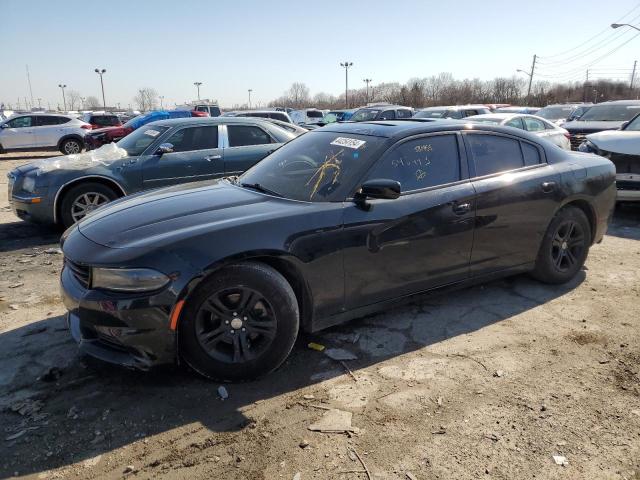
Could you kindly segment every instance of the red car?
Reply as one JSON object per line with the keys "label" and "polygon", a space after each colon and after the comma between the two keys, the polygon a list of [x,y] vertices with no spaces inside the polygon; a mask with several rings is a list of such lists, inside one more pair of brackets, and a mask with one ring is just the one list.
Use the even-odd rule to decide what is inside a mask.
{"label": "red car", "polygon": [[108,127],[116,127],[123,126],[118,116],[114,114],[102,113],[89,113],[85,113],[80,119],[85,122],[91,125],[93,129],[98,129]]}
{"label": "red car", "polygon": [[154,111],[139,115],[129,120],[123,125],[95,129],[87,133],[84,138],[86,150],[90,150],[98,148],[103,145],[109,143],[116,142],[141,126],[151,122],[170,118],[199,117],[206,117],[210,115],[206,112],[196,111],[179,111]]}

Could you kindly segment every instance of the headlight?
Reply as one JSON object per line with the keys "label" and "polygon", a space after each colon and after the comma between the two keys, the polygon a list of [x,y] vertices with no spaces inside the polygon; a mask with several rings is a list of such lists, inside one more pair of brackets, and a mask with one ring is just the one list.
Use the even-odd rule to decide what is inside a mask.
{"label": "headlight", "polygon": [[591,153],[595,153],[599,150],[598,149],[591,141],[587,140],[586,140],[580,144],[577,151]]}
{"label": "headlight", "polygon": [[150,269],[141,268],[137,269],[127,269],[101,268],[93,267],[91,282],[92,288],[99,288],[109,290],[127,292],[139,292],[156,290],[161,288],[169,282],[169,277],[160,272]]}
{"label": "headlight", "polygon": [[35,189],[35,185],[36,181],[35,177],[31,176],[26,176],[28,177],[25,177],[22,183],[22,189],[27,192],[32,193]]}

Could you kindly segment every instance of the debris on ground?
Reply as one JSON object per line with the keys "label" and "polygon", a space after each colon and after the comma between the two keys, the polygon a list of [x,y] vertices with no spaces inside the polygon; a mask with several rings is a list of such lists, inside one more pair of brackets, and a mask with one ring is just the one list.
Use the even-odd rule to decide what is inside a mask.
{"label": "debris on ground", "polygon": [[63,370],[57,367],[50,367],[44,374],[39,377],[39,380],[45,382],[52,382],[57,380],[62,376],[63,372]]}
{"label": "debris on ground", "polygon": [[128,474],[133,473],[136,471],[135,466],[131,465],[127,465],[123,471],[123,474]]}
{"label": "debris on ground", "polygon": [[305,394],[304,396],[303,394],[303,399],[306,400],[311,400],[315,399],[315,396],[312,394]]}
{"label": "debris on ground", "polygon": [[325,346],[324,345],[312,342],[311,341],[308,345],[308,348],[321,352],[325,350]]}
{"label": "debris on ground", "polygon": [[358,357],[353,353],[345,349],[337,348],[330,348],[326,349],[324,353],[330,358],[337,361],[341,361],[356,360]]}
{"label": "debris on ground", "polygon": [[7,287],[11,289],[18,288],[24,285],[24,283],[22,282],[19,282],[11,284]]}
{"label": "debris on ground", "polygon": [[43,253],[53,255],[62,254],[62,250],[59,248],[49,248],[45,250],[44,249]]}
{"label": "debris on ground", "polygon": [[568,466],[569,464],[567,458],[561,455],[553,455],[553,459],[556,465],[564,466]]}
{"label": "debris on ground", "polygon": [[495,377],[502,377],[504,374],[505,373],[501,370],[496,370],[493,375]]}
{"label": "debris on ground", "polygon": [[306,439],[304,439],[300,441],[299,446],[300,448],[304,449],[308,447],[309,447],[310,444],[308,440]]}
{"label": "debris on ground", "polygon": [[223,386],[222,385],[218,387],[217,391],[218,395],[222,400],[226,400],[229,396],[227,389]]}
{"label": "debris on ground", "polygon": [[11,411],[16,412],[23,416],[30,416],[40,411],[45,404],[40,400],[26,399],[15,403],[10,406]]}
{"label": "debris on ground", "polygon": [[352,426],[352,413],[350,412],[337,409],[328,409],[317,422],[308,426],[308,430],[324,433],[358,433],[360,429]]}

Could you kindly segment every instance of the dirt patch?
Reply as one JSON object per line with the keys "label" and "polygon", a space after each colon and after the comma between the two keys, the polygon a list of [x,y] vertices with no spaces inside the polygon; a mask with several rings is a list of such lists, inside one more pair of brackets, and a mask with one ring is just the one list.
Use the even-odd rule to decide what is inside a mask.
{"label": "dirt patch", "polygon": [[567,339],[573,341],[579,345],[587,345],[591,344],[606,345],[607,341],[606,337],[602,334],[591,332],[574,332],[568,335],[567,334]]}

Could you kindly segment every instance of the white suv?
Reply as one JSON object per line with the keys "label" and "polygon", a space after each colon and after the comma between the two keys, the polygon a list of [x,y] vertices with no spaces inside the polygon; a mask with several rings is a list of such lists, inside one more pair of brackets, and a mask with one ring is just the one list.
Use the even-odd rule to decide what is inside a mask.
{"label": "white suv", "polygon": [[35,113],[33,114],[20,114],[0,122],[0,152],[14,150],[57,149],[64,154],[80,153],[84,145],[84,135],[93,128],[88,124],[70,115]]}

